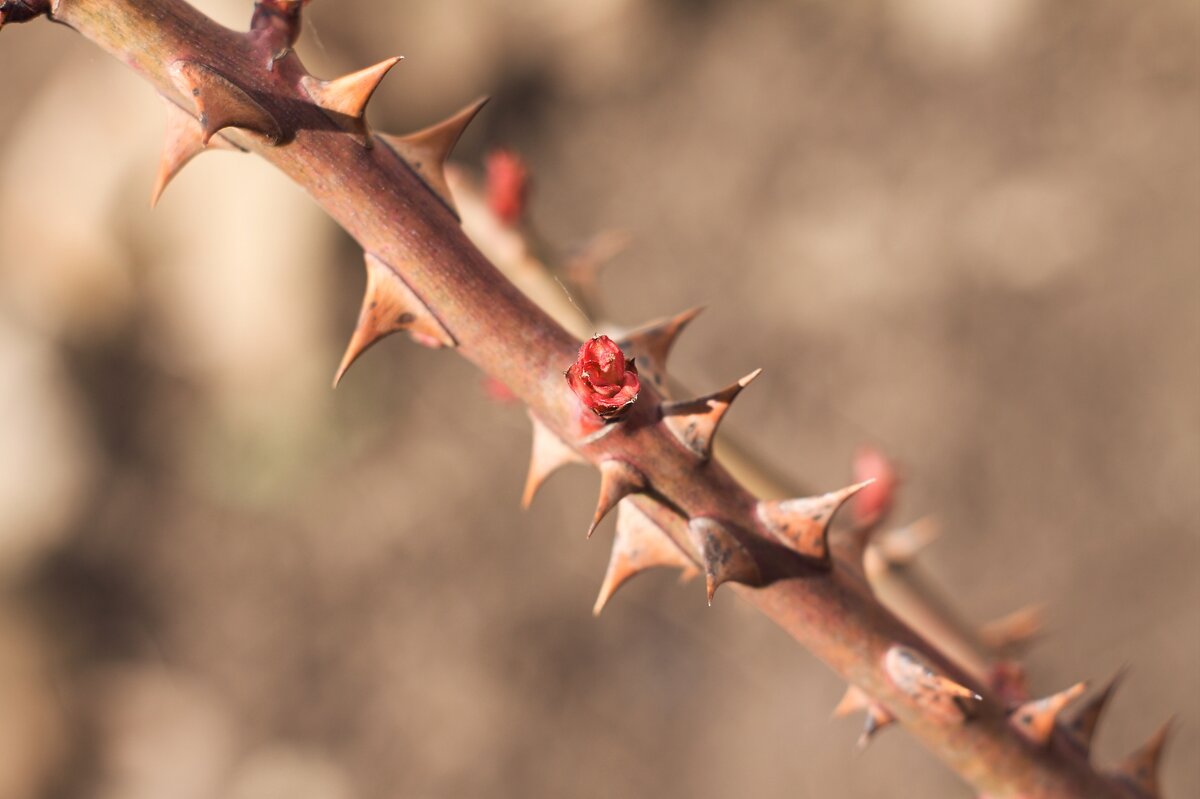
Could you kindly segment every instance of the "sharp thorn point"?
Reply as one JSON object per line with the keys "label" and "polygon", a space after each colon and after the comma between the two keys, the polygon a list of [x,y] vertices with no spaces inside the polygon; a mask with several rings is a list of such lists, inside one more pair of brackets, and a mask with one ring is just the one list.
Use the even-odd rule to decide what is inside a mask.
{"label": "sharp thorn point", "polygon": [[699,555],[706,577],[706,592],[710,606],[718,586],[728,582],[737,582],[749,585],[760,585],[763,579],[757,563],[730,526],[713,518],[699,517],[690,520],[688,524],[688,537]]}
{"label": "sharp thorn point", "polygon": [[1025,703],[1014,710],[1010,717],[1011,722],[1022,735],[1032,742],[1039,745],[1047,745],[1052,737],[1059,716],[1067,706],[1086,691],[1087,682],[1079,682],[1069,688],[1044,698]]}
{"label": "sharp thorn point", "polygon": [[452,195],[445,176],[445,163],[468,125],[489,101],[489,97],[485,96],[477,99],[448,118],[425,129],[403,136],[375,134],[408,165],[425,184],[451,211],[456,213]]}

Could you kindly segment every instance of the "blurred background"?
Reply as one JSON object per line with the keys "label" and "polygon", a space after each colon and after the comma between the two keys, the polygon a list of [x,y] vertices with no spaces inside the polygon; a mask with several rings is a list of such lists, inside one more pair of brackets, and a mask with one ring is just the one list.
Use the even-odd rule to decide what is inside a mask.
{"label": "blurred background", "polygon": [[[328,384],[356,317],[363,281],[359,250],[297,189],[255,158],[208,153],[182,172],[153,214],[147,206],[163,125],[162,105],[143,81],[67,29],[40,22],[3,31],[0,40],[0,579],[0,798],[346,799],[472,797],[970,797],[969,790],[901,730],[883,733],[864,754],[853,747],[861,721],[827,719],[844,687],[829,671],[730,594],[706,609],[701,589],[660,572],[634,580],[596,621],[589,612],[607,560],[611,523],[585,543],[597,478],[583,468],[553,478],[529,514],[517,509],[529,443],[523,410],[491,400],[468,364],[396,337],[370,351],[334,393]],[[904,480],[897,521],[935,514],[945,531],[919,567],[979,623],[1034,601],[1048,604],[1049,631],[1026,661],[1037,694],[1133,667],[1098,736],[1099,760],[1113,763],[1174,712],[1180,722],[1164,768],[1168,797],[1200,795],[1200,93],[1200,5],[1193,1],[1057,3],[1049,0],[675,1],[317,0],[299,48],[313,72],[328,77],[404,53],[371,107],[374,126],[399,133],[434,122],[481,93],[494,96],[456,154],[468,170],[498,144],[517,149],[534,175],[532,223],[559,254],[607,228],[628,230],[633,244],[601,278],[612,320],[626,325],[707,303],[673,356],[677,376],[706,391],[760,366],[766,374],[739,402],[725,429],[796,482],[820,491],[847,483],[854,448],[873,443],[900,461]],[[229,26],[246,27],[251,2],[208,0],[196,4]]]}

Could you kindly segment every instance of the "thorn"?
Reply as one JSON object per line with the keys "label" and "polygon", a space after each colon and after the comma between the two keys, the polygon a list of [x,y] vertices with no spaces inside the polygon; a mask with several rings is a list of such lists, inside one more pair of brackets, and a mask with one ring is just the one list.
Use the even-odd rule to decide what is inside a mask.
{"label": "thorn", "polygon": [[272,146],[279,142],[283,135],[279,122],[265,109],[240,88],[214,70],[196,62],[180,60],[173,63],[170,70],[174,84],[181,93],[193,98],[202,132],[202,143],[206,144],[219,131],[227,127],[236,127],[262,134]]}
{"label": "thorn", "polygon": [[530,416],[533,423],[533,442],[529,470],[521,502],[522,509],[529,509],[539,488],[552,473],[562,466],[571,463],[582,463],[586,461],[531,413]]}
{"label": "thorn", "polygon": [[0,28],[7,24],[26,22],[40,15],[47,15],[51,13],[51,2],[47,0],[0,0]]}
{"label": "thorn", "polygon": [[1010,721],[1026,739],[1038,745],[1044,746],[1048,744],[1053,734],[1058,717],[1067,706],[1086,691],[1087,682],[1079,682],[1069,688],[1047,697],[1023,704],[1014,710],[1010,716]]}
{"label": "thorn", "polygon": [[613,459],[600,461],[601,483],[597,507],[587,534],[589,539],[601,521],[624,497],[643,491],[646,487],[645,477],[635,468],[626,462]]}
{"label": "thorn", "polygon": [[990,650],[1001,655],[1009,656],[1026,648],[1044,630],[1046,609],[1044,604],[1033,604],[1017,610],[982,626],[979,632],[979,638]]}
{"label": "thorn", "polygon": [[971,707],[969,703],[981,701],[982,697],[970,689],[935,671],[923,657],[911,649],[897,645],[890,648],[884,658],[885,670],[892,681],[900,690],[912,698],[915,703],[934,717],[942,721],[962,721],[971,717]]}
{"label": "thorn", "polygon": [[593,609],[594,615],[598,616],[614,593],[627,581],[641,572],[656,567],[675,567],[681,569],[685,577],[694,575],[697,571],[693,562],[684,549],[665,531],[631,501],[619,502],[615,538],[610,559],[603,583]]}
{"label": "thorn", "polygon": [[662,412],[667,425],[681,442],[704,460],[710,459],[717,428],[736,397],[747,386],[763,371],[759,368],[728,387],[707,396],[688,401],[663,403]]}
{"label": "thorn", "polygon": [[895,718],[887,709],[872,699],[864,692],[856,686],[850,685],[833,713],[834,717],[839,718],[848,716],[863,710],[867,714],[863,731],[858,740],[857,744],[860,749],[864,749],[877,733],[894,722]]}
{"label": "thorn", "polygon": [[1088,700],[1071,719],[1068,723],[1068,729],[1074,738],[1080,745],[1085,752],[1090,752],[1097,727],[1105,709],[1123,680],[1127,672],[1127,668],[1122,668],[1109,680],[1103,690]]}
{"label": "thorn", "polygon": [[907,525],[878,532],[872,539],[872,546],[880,553],[887,564],[894,566],[903,566],[911,563],[920,552],[939,538],[941,530],[937,520],[932,517],[924,517]]}
{"label": "thorn", "polygon": [[725,582],[738,582],[750,585],[758,585],[763,581],[756,562],[729,527],[713,518],[701,517],[691,519],[688,525],[689,538],[701,557],[705,572],[708,604],[711,606],[716,589]]}
{"label": "thorn", "polygon": [[660,390],[664,388],[667,358],[677,338],[687,326],[704,308],[696,307],[671,317],[654,321],[627,334],[619,342],[620,348],[638,359],[640,367],[649,380]]}
{"label": "thorn", "polygon": [[375,134],[401,157],[434,194],[453,212],[457,215],[451,192],[445,178],[444,165],[468,125],[491,98],[483,96],[445,120],[422,130],[403,136]]}
{"label": "thorn", "polygon": [[832,714],[834,718],[842,718],[867,709],[871,703],[870,697],[855,685],[850,685],[834,710]]}
{"label": "thorn", "polygon": [[829,525],[835,513],[848,499],[872,481],[866,481],[821,496],[783,500],[760,501],[757,505],[757,514],[759,519],[776,538],[801,555],[822,561],[828,558],[828,545],[827,536]]}
{"label": "thorn", "polygon": [[880,704],[872,702],[866,709],[864,728],[857,742],[857,746],[861,750],[866,748],[878,733],[895,722],[895,717],[885,708]]}
{"label": "thorn", "polygon": [[[183,168],[194,157],[205,150],[204,132],[197,120],[173,102],[164,98],[167,108],[167,120],[164,144],[154,185],[152,190],[151,207],[155,207],[167,185]],[[207,148],[220,149],[237,149],[222,137],[215,137],[209,141]]]}
{"label": "thorn", "polygon": [[398,273],[374,255],[367,253],[365,259],[367,274],[366,292],[356,327],[333,382],[335,389],[353,362],[372,345],[389,334],[406,329],[419,341],[437,346],[456,347],[457,342],[430,310],[403,280]]}
{"label": "thorn", "polygon": [[1160,792],[1158,770],[1166,743],[1174,723],[1173,717],[1162,725],[1146,744],[1126,758],[1114,773],[1117,778],[1133,786],[1140,794],[1148,799],[1158,799]]}
{"label": "thorn", "polygon": [[[564,267],[565,278],[576,294],[588,307],[598,307],[601,301],[600,277],[608,263],[629,248],[632,238],[631,234],[623,230],[606,230],[593,236],[571,254]],[[489,189],[491,185],[491,172],[489,168]],[[494,208],[498,203],[492,202]]]}
{"label": "thorn", "polygon": [[300,84],[314,103],[320,107],[330,119],[348,131],[363,137],[364,145],[369,148],[372,143],[367,131],[365,113],[368,102],[386,75],[403,57],[398,56],[387,59],[369,67],[333,80],[325,81],[307,75],[301,78]]}

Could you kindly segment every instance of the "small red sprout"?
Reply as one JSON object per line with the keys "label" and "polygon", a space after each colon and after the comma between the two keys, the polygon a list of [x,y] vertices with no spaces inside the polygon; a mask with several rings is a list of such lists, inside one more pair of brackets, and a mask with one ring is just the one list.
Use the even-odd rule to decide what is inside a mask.
{"label": "small red sprout", "polygon": [[894,466],[888,458],[880,451],[870,447],[861,447],[856,454],[853,465],[854,479],[859,482],[874,479],[873,483],[863,488],[854,498],[852,510],[855,525],[861,528],[872,528],[879,524],[890,512],[894,503],[899,479]]}
{"label": "small red sprout", "polygon": [[585,406],[606,421],[615,421],[625,414],[637,398],[640,387],[636,366],[632,360],[627,360],[618,345],[605,335],[596,335],[582,345],[575,363],[566,371],[565,376],[571,388]]}
{"label": "small red sprout", "polygon": [[522,158],[511,150],[499,149],[491,152],[486,159],[486,184],[488,205],[497,218],[504,224],[511,227],[520,223],[524,217],[528,200],[530,181],[528,169]]}

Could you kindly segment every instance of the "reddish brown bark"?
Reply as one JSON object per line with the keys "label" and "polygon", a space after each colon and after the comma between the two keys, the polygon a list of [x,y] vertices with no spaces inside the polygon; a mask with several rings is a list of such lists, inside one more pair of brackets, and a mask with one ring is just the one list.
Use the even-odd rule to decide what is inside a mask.
{"label": "reddish brown bark", "polygon": [[[581,345],[510,283],[468,241],[422,164],[409,164],[351,115],[332,113],[314,104],[311,78],[290,48],[295,34],[294,16],[302,2],[259,4],[255,31],[245,34],[222,28],[179,0],[58,0],[51,10],[52,18],[77,30],[148,79],[169,102],[198,117],[206,136],[218,122],[256,127],[261,133],[223,126],[218,135],[265,158],[306,189],[376,262],[385,265],[441,326],[458,351],[526,403],[538,421],[588,461],[628,477],[622,490],[638,490],[641,511],[678,542],[697,541],[696,531],[719,539],[725,563],[751,563],[729,576],[751,583],[733,589],[893,716],[973,786],[993,797],[1097,799],[1135,796],[1125,783],[1100,775],[1059,728],[1040,746],[1018,731],[999,702],[888,612],[872,595],[861,573],[861,550],[850,544],[830,560],[800,555],[763,527],[756,500],[714,460],[698,456],[665,421],[659,394],[648,379],[621,423],[597,426],[596,415],[583,408],[562,377]],[[8,3],[2,6],[12,21],[32,6]]]}

